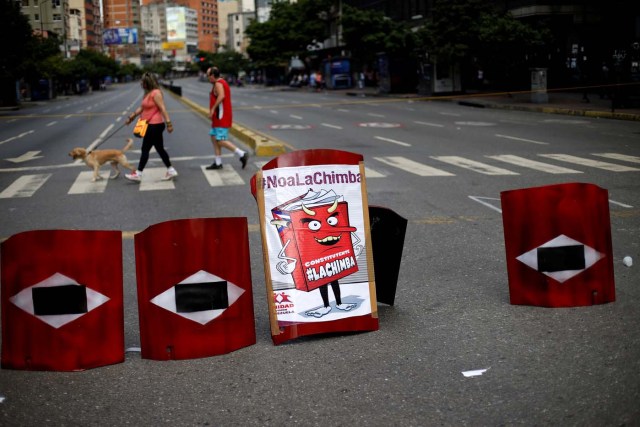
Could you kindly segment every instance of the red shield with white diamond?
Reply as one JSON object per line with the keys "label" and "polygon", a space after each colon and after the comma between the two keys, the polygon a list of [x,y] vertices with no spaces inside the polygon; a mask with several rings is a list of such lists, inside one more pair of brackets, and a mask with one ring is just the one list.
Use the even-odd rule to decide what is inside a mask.
{"label": "red shield with white diamond", "polygon": [[609,211],[607,190],[591,184],[571,183],[502,192],[501,198],[511,304],[517,304],[552,307],[569,307],[599,304],[615,301],[615,291]]}
{"label": "red shield with white diamond", "polygon": [[212,356],[231,352],[256,343],[253,306],[247,222],[245,218],[209,218],[170,221],[154,225],[135,236],[135,244],[141,347],[142,358],[158,360],[187,359]]}
{"label": "red shield with white diamond", "polygon": [[13,369],[67,371],[82,370],[117,363],[124,362],[124,340],[122,242],[121,231],[90,231],[44,230],[26,232],[14,235],[2,243],[2,367]]}

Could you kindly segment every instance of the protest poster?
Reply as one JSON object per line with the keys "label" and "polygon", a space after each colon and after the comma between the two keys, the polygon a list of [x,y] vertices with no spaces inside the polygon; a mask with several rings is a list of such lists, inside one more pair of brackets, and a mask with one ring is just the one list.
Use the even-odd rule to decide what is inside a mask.
{"label": "protest poster", "polygon": [[252,192],[258,203],[272,338],[275,344],[304,335],[331,332],[377,330],[378,322],[373,262],[363,158],[358,154],[335,150],[305,150],[282,155],[269,162],[251,179]]}

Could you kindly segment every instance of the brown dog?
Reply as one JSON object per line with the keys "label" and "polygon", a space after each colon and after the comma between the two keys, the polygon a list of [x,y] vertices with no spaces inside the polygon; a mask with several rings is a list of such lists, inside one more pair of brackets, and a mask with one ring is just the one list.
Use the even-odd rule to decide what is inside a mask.
{"label": "brown dog", "polygon": [[118,166],[118,164],[134,172],[135,168],[129,164],[124,153],[132,147],[134,139],[128,138],[127,143],[122,150],[114,149],[97,150],[87,153],[86,149],[78,147],[75,148],[69,152],[69,156],[74,159],[82,159],[89,167],[93,169],[93,182],[103,179],[99,174],[99,170],[102,165],[109,162],[116,174],[108,178],[113,179],[118,177],[120,173]]}

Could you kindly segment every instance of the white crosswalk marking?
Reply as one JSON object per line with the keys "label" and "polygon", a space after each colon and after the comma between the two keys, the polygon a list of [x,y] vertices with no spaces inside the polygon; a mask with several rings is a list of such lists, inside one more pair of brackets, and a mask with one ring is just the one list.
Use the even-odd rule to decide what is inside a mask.
{"label": "white crosswalk marking", "polygon": [[269,162],[267,161],[255,161],[254,164],[259,169],[260,169]]}
{"label": "white crosswalk marking", "polygon": [[540,156],[566,162],[610,171],[615,172],[619,172],[640,171],[640,169],[630,167],[606,162],[598,161],[590,159],[569,155],[559,154],[538,154]]}
{"label": "white crosswalk marking", "polygon": [[367,179],[372,178],[382,178],[387,176],[375,170],[365,167],[365,176]]}
{"label": "white crosswalk marking", "polygon": [[583,173],[579,171],[550,164],[536,161],[513,155],[498,155],[494,156],[487,156],[487,157],[518,166],[553,174],[572,174]]}
{"label": "white crosswalk marking", "polygon": [[78,174],[75,181],[69,190],[67,194],[76,194],[99,193],[103,193],[107,187],[109,172],[103,172],[99,175],[104,179],[94,182],[91,181],[93,177],[93,171],[83,171]]}
{"label": "white crosswalk marking", "polygon": [[144,168],[143,175],[139,190],[142,191],[169,190],[175,189],[175,186],[173,180],[164,181],[162,180],[166,173],[166,168],[163,167],[159,168]]}
{"label": "white crosswalk marking", "polygon": [[[456,176],[456,174],[440,169],[401,156],[373,157],[378,162],[423,177]],[[505,155],[487,155],[486,158],[528,169],[550,174],[578,174],[586,172],[568,168],[515,155],[503,154]],[[39,190],[53,174],[32,174],[18,178],[0,193],[0,199],[32,197]],[[104,194],[108,185],[119,181],[107,179],[112,171],[106,169],[100,173],[104,179],[92,183],[92,170],[86,170],[79,172],[67,193],[71,195],[84,194]],[[459,156],[431,156],[432,159],[479,173],[490,175],[519,175],[518,173]],[[616,172],[640,171],[640,168],[632,167],[564,154],[536,154],[539,156],[559,161]],[[215,187],[244,185],[245,181],[232,165],[225,163],[224,168],[220,170],[206,170],[206,165],[202,165],[201,169],[210,186]],[[172,190],[176,188],[174,181],[162,181],[167,169],[163,167],[145,169],[142,181],[139,185],[139,191]],[[390,175],[389,170],[375,168],[376,162],[369,161],[365,167],[366,179],[384,178]],[[640,157],[616,153],[593,153],[592,155],[631,163],[640,164]],[[46,168],[55,169],[70,166],[66,164],[57,166],[3,169],[2,172],[12,172],[33,171]],[[262,168],[268,161],[252,161],[257,168]],[[124,185],[124,178],[120,177],[120,184]],[[137,185],[126,182],[134,189]]]}
{"label": "white crosswalk marking", "polygon": [[4,190],[0,194],[0,199],[9,198],[18,198],[31,197],[51,176],[51,174],[38,174],[36,175],[25,175],[20,177]]}
{"label": "white crosswalk marking", "polygon": [[472,160],[457,156],[431,156],[431,158],[450,164],[477,172],[486,175],[519,175],[518,173],[496,167]]}
{"label": "white crosswalk marking", "polygon": [[614,153],[593,153],[593,155],[607,158],[617,160],[633,163],[639,163],[640,165],[640,157],[636,156],[627,155]]}
{"label": "white crosswalk marking", "polygon": [[202,165],[201,168],[211,187],[223,186],[240,185],[244,185],[244,181],[240,175],[236,172],[231,165],[225,164],[222,169],[214,170],[207,170],[206,167],[208,165]]}
{"label": "white crosswalk marking", "polygon": [[375,160],[420,176],[454,176],[454,174],[435,168],[416,162],[400,156],[391,156],[389,157],[374,157]]}

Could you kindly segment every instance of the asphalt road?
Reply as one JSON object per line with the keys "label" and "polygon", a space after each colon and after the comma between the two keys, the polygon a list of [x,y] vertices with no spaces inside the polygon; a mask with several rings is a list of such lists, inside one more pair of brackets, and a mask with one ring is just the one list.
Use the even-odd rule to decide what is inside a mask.
{"label": "asphalt road", "polygon": [[[245,171],[230,154],[223,158],[242,183],[211,186],[200,167],[213,161],[207,121],[168,95],[167,102],[176,130],[165,140],[179,175],[171,188],[145,190],[122,179],[110,181],[102,192],[87,192],[84,186],[86,166],[73,164],[66,155],[73,146],[88,146],[118,128],[127,111],[141,99],[137,84],[111,86],[108,91],[0,114],[0,235],[3,239],[22,231],[41,229],[123,230],[126,362],[76,373],[0,370],[0,424],[9,426],[54,425],[403,425],[640,425],[640,298],[638,264],[640,260],[640,123],[465,107],[454,104],[387,98],[356,98],[337,93],[316,93],[265,88],[233,88],[236,121],[281,140],[290,149],[335,148],[364,154],[370,203],[390,207],[409,220],[395,306],[379,305],[380,328],[377,332],[306,337],[276,347],[271,343],[256,204],[248,188],[249,179],[268,158],[252,157]],[[140,358],[133,233],[170,219],[239,216],[248,218],[257,344],[229,354],[201,359],[161,362]],[[588,307],[556,309],[510,305],[499,198],[501,191],[565,182],[590,182],[609,190],[617,301]],[[179,80],[184,96],[206,107],[208,84],[192,80]],[[35,191],[11,195],[7,189],[23,176],[48,175]],[[123,127],[104,147],[121,147],[132,129]],[[621,263],[624,255],[632,256],[636,264],[627,268]],[[163,169],[154,153],[149,168]],[[139,152],[135,148],[128,156],[135,165]],[[616,165],[605,170],[596,160]],[[466,377],[464,373],[478,370],[483,374]]]}

